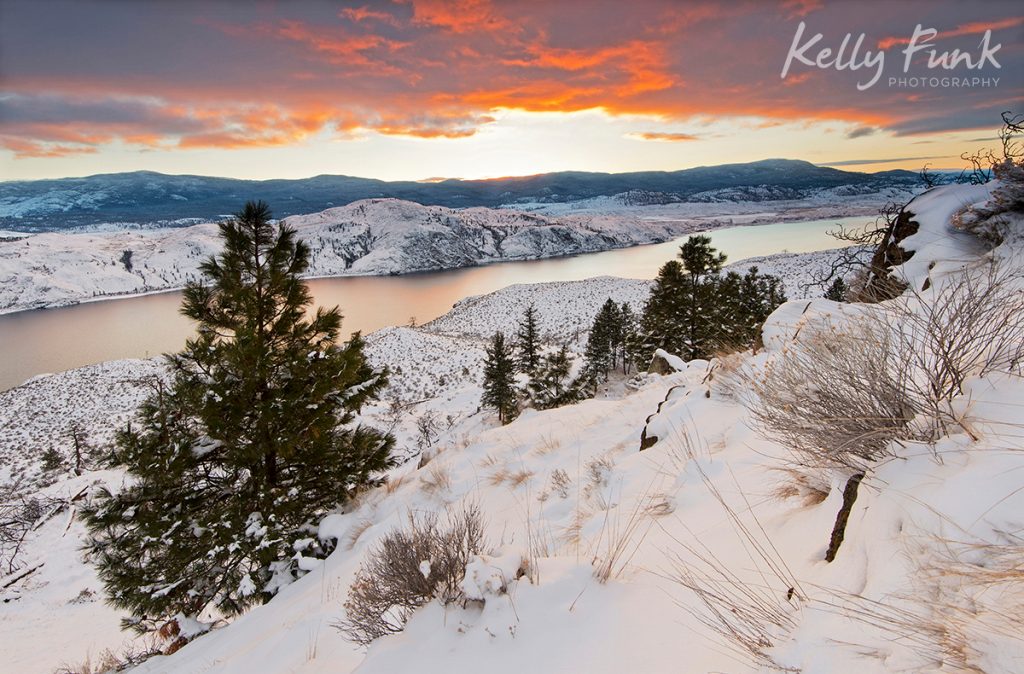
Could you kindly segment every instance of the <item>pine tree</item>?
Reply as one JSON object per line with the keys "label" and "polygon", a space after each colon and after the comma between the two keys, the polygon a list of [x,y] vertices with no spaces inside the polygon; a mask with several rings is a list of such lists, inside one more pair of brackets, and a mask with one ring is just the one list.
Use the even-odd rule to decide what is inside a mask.
{"label": "pine tree", "polygon": [[683,307],[685,276],[684,268],[678,260],[670,260],[660,268],[642,312],[638,333],[631,356],[639,367],[645,367],[655,351],[660,348],[677,354],[681,348],[681,342],[679,338],[684,328],[683,320],[685,308]]}
{"label": "pine tree", "polygon": [[531,304],[526,310],[519,324],[518,329],[516,348],[517,355],[516,364],[520,372],[528,374],[535,372],[540,362],[540,341],[538,332],[535,307]]}
{"label": "pine tree", "polygon": [[91,533],[90,550],[113,605],[132,612],[127,624],[141,631],[156,629],[179,613],[193,618],[212,608],[230,616],[257,602],[269,600],[279,588],[308,571],[308,558],[324,558],[335,542],[317,538],[317,521],[380,471],[392,465],[392,437],[354,423],[354,415],[363,404],[379,395],[388,374],[367,364],[358,332],[342,346],[337,343],[342,318],[336,307],[306,316],[312,297],[299,277],[309,265],[309,249],[287,225],[274,226],[266,203],[249,203],[235,218],[220,225],[224,252],[201,265],[202,281],[187,285],[181,312],[198,323],[197,333],[180,353],[168,357],[171,384],[160,384],[141,408],[138,423],[123,430],[106,460],[125,467],[132,480],[118,494],[102,493],[84,513]]}
{"label": "pine tree", "polygon": [[827,290],[824,296],[827,299],[837,302],[845,302],[848,290],[848,287],[843,278],[841,276],[836,278]]}
{"label": "pine tree", "polygon": [[67,462],[65,457],[57,450],[51,446],[41,454],[41,467],[44,472],[55,472],[64,470]]}
{"label": "pine tree", "polygon": [[624,302],[620,307],[621,329],[620,355],[623,373],[628,375],[635,364],[632,356],[638,336],[638,331],[639,325],[637,317],[628,303]]}
{"label": "pine tree", "polygon": [[681,246],[679,256],[686,273],[683,286],[684,330],[680,336],[681,348],[673,352],[688,360],[706,357],[714,347],[721,330],[717,316],[707,310],[715,305],[715,300],[718,293],[718,275],[726,260],[725,254],[717,252],[711,245],[710,237],[702,235],[693,235]]}
{"label": "pine tree", "polygon": [[620,310],[617,304],[609,298],[602,306],[595,318],[591,328],[585,351],[586,367],[589,374],[595,377],[597,382],[606,380],[610,370],[616,366],[618,351],[623,339],[623,331]]}
{"label": "pine tree", "polygon": [[585,397],[580,380],[574,380],[571,376],[571,364],[567,347],[563,345],[559,351],[543,356],[535,375],[531,380],[528,386],[533,406],[539,410],[549,409],[577,402]]}
{"label": "pine tree", "polygon": [[484,389],[481,402],[483,406],[494,409],[498,414],[500,423],[506,424],[517,416],[518,404],[515,380],[515,366],[512,351],[507,344],[503,333],[498,332],[493,336],[491,344],[486,350],[487,356],[484,367]]}
{"label": "pine tree", "polygon": [[722,349],[746,348],[756,343],[761,325],[770,313],[785,300],[778,277],[760,274],[755,266],[742,276],[735,272],[721,273],[726,256],[717,252],[710,244],[710,237],[692,235],[680,249],[679,260],[670,261],[661,268],[643,312],[637,336],[631,340],[630,353],[638,365],[650,357],[654,350],[660,348],[689,360],[710,357]]}

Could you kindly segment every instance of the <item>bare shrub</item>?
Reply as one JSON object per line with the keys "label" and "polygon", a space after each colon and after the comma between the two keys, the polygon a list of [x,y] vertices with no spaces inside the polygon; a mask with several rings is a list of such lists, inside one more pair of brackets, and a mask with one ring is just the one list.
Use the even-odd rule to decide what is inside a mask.
{"label": "bare shrub", "polygon": [[13,574],[22,569],[21,553],[25,542],[31,533],[39,528],[57,514],[72,506],[72,500],[81,495],[66,499],[25,495],[20,482],[0,487],[0,573],[6,575]]}
{"label": "bare shrub", "polygon": [[817,329],[779,354],[752,383],[748,404],[754,424],[759,431],[790,448],[796,465],[811,467],[843,467],[857,471],[889,454],[891,440],[908,437],[908,424],[916,414],[907,393],[906,373],[895,365],[892,341],[862,326],[842,333],[834,329]]}
{"label": "bare shrub", "polygon": [[436,412],[432,410],[428,410],[416,418],[416,424],[417,434],[416,441],[418,449],[423,452],[430,448],[436,441],[440,432],[440,427],[438,418]]}
{"label": "bare shrub", "polygon": [[117,656],[111,650],[107,649],[99,654],[95,661],[91,656],[87,656],[84,660],[76,665],[62,664],[53,674],[105,674],[109,672],[116,672],[122,670],[121,663]]}
{"label": "bare shrub", "polygon": [[971,206],[957,213],[953,219],[954,226],[972,233],[994,246],[998,245],[1021,229],[1020,221],[1024,216],[1024,164],[1006,160],[993,165],[992,171],[1001,184],[992,191],[990,199],[983,205]]}
{"label": "bare shrub", "polygon": [[916,291],[888,305],[877,316],[881,329],[893,335],[898,355],[912,375],[905,380],[919,406],[934,420],[927,439],[933,440],[942,435],[951,422],[962,426],[948,403],[963,392],[963,384],[969,376],[982,376],[997,371],[1019,374],[1024,360],[1024,292],[1019,284],[1024,277],[1018,269],[1005,268],[992,261],[985,269],[963,271],[948,277],[931,292]]}
{"label": "bare shrub", "polygon": [[406,527],[391,531],[369,552],[358,572],[345,602],[346,618],[335,625],[350,641],[367,646],[376,638],[401,631],[415,610],[435,599],[446,605],[464,601],[461,586],[467,563],[485,547],[483,518],[478,505],[470,504],[457,512],[450,514],[445,524],[441,523],[436,513],[410,514]]}
{"label": "bare shrub", "polygon": [[140,665],[155,655],[168,654],[176,641],[169,644],[163,643],[167,641],[158,636],[154,636],[141,642],[135,642],[125,647],[119,654],[110,649],[103,650],[95,659],[88,655],[78,664],[63,664],[55,670],[53,674],[108,674],[112,672],[120,672],[129,670]]}
{"label": "bare shrub", "polygon": [[754,381],[748,404],[757,429],[791,448],[798,466],[843,467],[859,472],[874,462],[892,454],[892,440],[911,439],[933,442],[957,426],[974,435],[953,405],[968,378],[999,371],[1020,374],[1024,359],[1024,292],[1021,288],[1022,273],[991,262],[985,269],[967,269],[949,276],[929,290],[912,292],[867,312],[843,330],[819,328],[783,350]]}
{"label": "bare shrub", "polygon": [[1024,217],[1024,146],[1019,140],[1024,130],[1024,115],[1007,112],[1002,113],[1003,125],[998,134],[1002,145],[1000,153],[990,150],[983,150],[970,155],[961,156],[971,164],[970,171],[965,170],[960,181],[976,184],[986,183],[994,177],[1000,182],[992,191],[990,199],[983,205],[970,206],[953,216],[954,225],[978,236],[995,247],[1011,236],[1020,236]]}
{"label": "bare shrub", "polygon": [[739,401],[743,393],[749,386],[749,374],[744,367],[747,357],[745,353],[738,352],[729,354],[722,354],[714,359],[709,379],[712,391],[726,400]]}

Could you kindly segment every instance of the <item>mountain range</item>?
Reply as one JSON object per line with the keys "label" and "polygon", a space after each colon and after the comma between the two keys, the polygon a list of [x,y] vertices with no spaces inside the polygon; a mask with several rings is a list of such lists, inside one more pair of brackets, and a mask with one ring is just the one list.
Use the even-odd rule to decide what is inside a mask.
{"label": "mountain range", "polygon": [[478,206],[490,207],[564,203],[600,197],[617,197],[625,204],[636,205],[693,201],[714,201],[800,199],[824,189],[848,187],[858,193],[918,185],[919,177],[911,171],[897,170],[869,173],[845,171],[796,160],[773,159],[754,162],[694,168],[670,172],[654,171],[623,173],[565,172],[481,180],[450,179],[437,182],[388,181],[339,175],[323,175],[302,179],[244,180],[193,175],[169,175],[147,171],[95,175],[90,177],[0,182],[0,229],[30,232],[51,231],[113,223],[129,223],[134,226],[181,226],[220,218],[236,211],[248,199],[262,199],[270,203],[277,217],[314,213],[369,198],[395,198],[424,204],[458,208]]}

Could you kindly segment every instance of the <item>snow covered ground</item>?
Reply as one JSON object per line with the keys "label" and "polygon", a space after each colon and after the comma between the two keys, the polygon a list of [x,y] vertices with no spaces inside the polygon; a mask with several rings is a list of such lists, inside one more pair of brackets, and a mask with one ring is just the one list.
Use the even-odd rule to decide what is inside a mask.
{"label": "snow covered ground", "polygon": [[[815,326],[859,321],[859,308],[817,298],[782,305],[765,326],[765,349],[720,362],[693,361],[672,375],[646,375],[625,393],[545,412],[528,411],[505,427],[477,408],[483,339],[497,328],[510,333],[522,310],[532,302],[540,310],[542,332],[560,341],[586,323],[606,297],[640,302],[645,282],[603,278],[587,282],[517,286],[459,303],[451,313],[419,328],[393,328],[367,336],[371,358],[394,367],[393,388],[366,416],[382,426],[395,425],[400,447],[416,451],[415,420],[430,410],[443,420],[424,462],[411,461],[394,470],[388,485],[370,491],[320,525],[321,536],[338,538],[340,547],[322,565],[271,600],[172,655],[151,658],[139,672],[464,672],[653,672],[765,671],[707,625],[708,610],[686,586],[685,574],[699,572],[744,595],[760,630],[749,634],[779,665],[808,673],[962,672],[958,659],[991,674],[1022,671],[1024,643],[1010,621],[1023,600],[1019,570],[980,586],[978,568],[1000,573],[1007,547],[1020,553],[1024,443],[1017,429],[1024,381],[997,373],[971,377],[954,403],[963,426],[932,445],[907,440],[865,478],[835,562],[823,561],[848,473],[821,471],[823,492],[795,484],[786,448],[754,431],[743,397],[750,389],[746,376],[805,340]],[[466,503],[477,503],[486,518],[487,553],[471,565],[469,592],[475,600],[464,607],[430,604],[415,613],[404,632],[380,639],[366,651],[346,641],[333,625],[344,616],[343,602],[361,562],[385,533],[406,523],[410,512],[445,512]],[[121,645],[114,611],[97,599],[102,589],[75,549],[82,530],[71,510],[51,519],[34,534],[25,551],[25,564],[45,564],[1,592],[0,631],[10,671],[44,672]],[[84,381],[106,371],[111,389],[125,388],[118,404],[131,405],[134,373],[153,373],[153,363],[136,361],[38,379],[0,396],[0,428],[43,446],[61,411],[113,427],[117,422],[98,387],[79,397]],[[950,186],[926,194],[912,204],[922,228],[904,244],[917,252],[902,271],[916,289],[981,260],[978,242],[950,227],[949,218],[961,206],[987,199],[991,186]],[[783,273],[789,285],[826,256],[759,260],[763,271]],[[93,480],[116,484],[119,475],[108,471],[61,479],[46,489],[72,495]],[[21,455],[18,470],[29,475],[32,451],[0,437],[0,456]],[[644,426],[659,441],[639,451]],[[35,406],[56,410],[50,418],[29,416]],[[1016,251],[1003,246],[996,254],[1014,263]]]}

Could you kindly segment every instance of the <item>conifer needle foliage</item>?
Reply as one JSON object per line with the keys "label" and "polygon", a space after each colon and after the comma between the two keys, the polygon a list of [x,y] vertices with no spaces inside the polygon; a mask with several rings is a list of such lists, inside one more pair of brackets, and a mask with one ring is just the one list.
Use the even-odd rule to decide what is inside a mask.
{"label": "conifer needle foliage", "polygon": [[117,493],[101,492],[85,513],[91,536],[89,549],[113,604],[130,612],[127,623],[141,631],[156,629],[176,615],[196,617],[237,614],[252,604],[270,599],[279,588],[303,574],[334,548],[334,542],[317,538],[317,520],[391,464],[392,437],[354,423],[354,414],[385,387],[388,372],[374,369],[366,362],[359,333],[339,346],[342,317],[336,308],[309,310],[312,299],[300,276],[309,266],[309,249],[288,226],[273,224],[267,204],[249,202],[235,218],[220,225],[224,251],[201,266],[202,279],[185,287],[182,313],[198,323],[197,333],[181,352],[167,357],[171,378],[146,401],[135,424],[122,431],[106,460],[127,470],[126,486]]}

